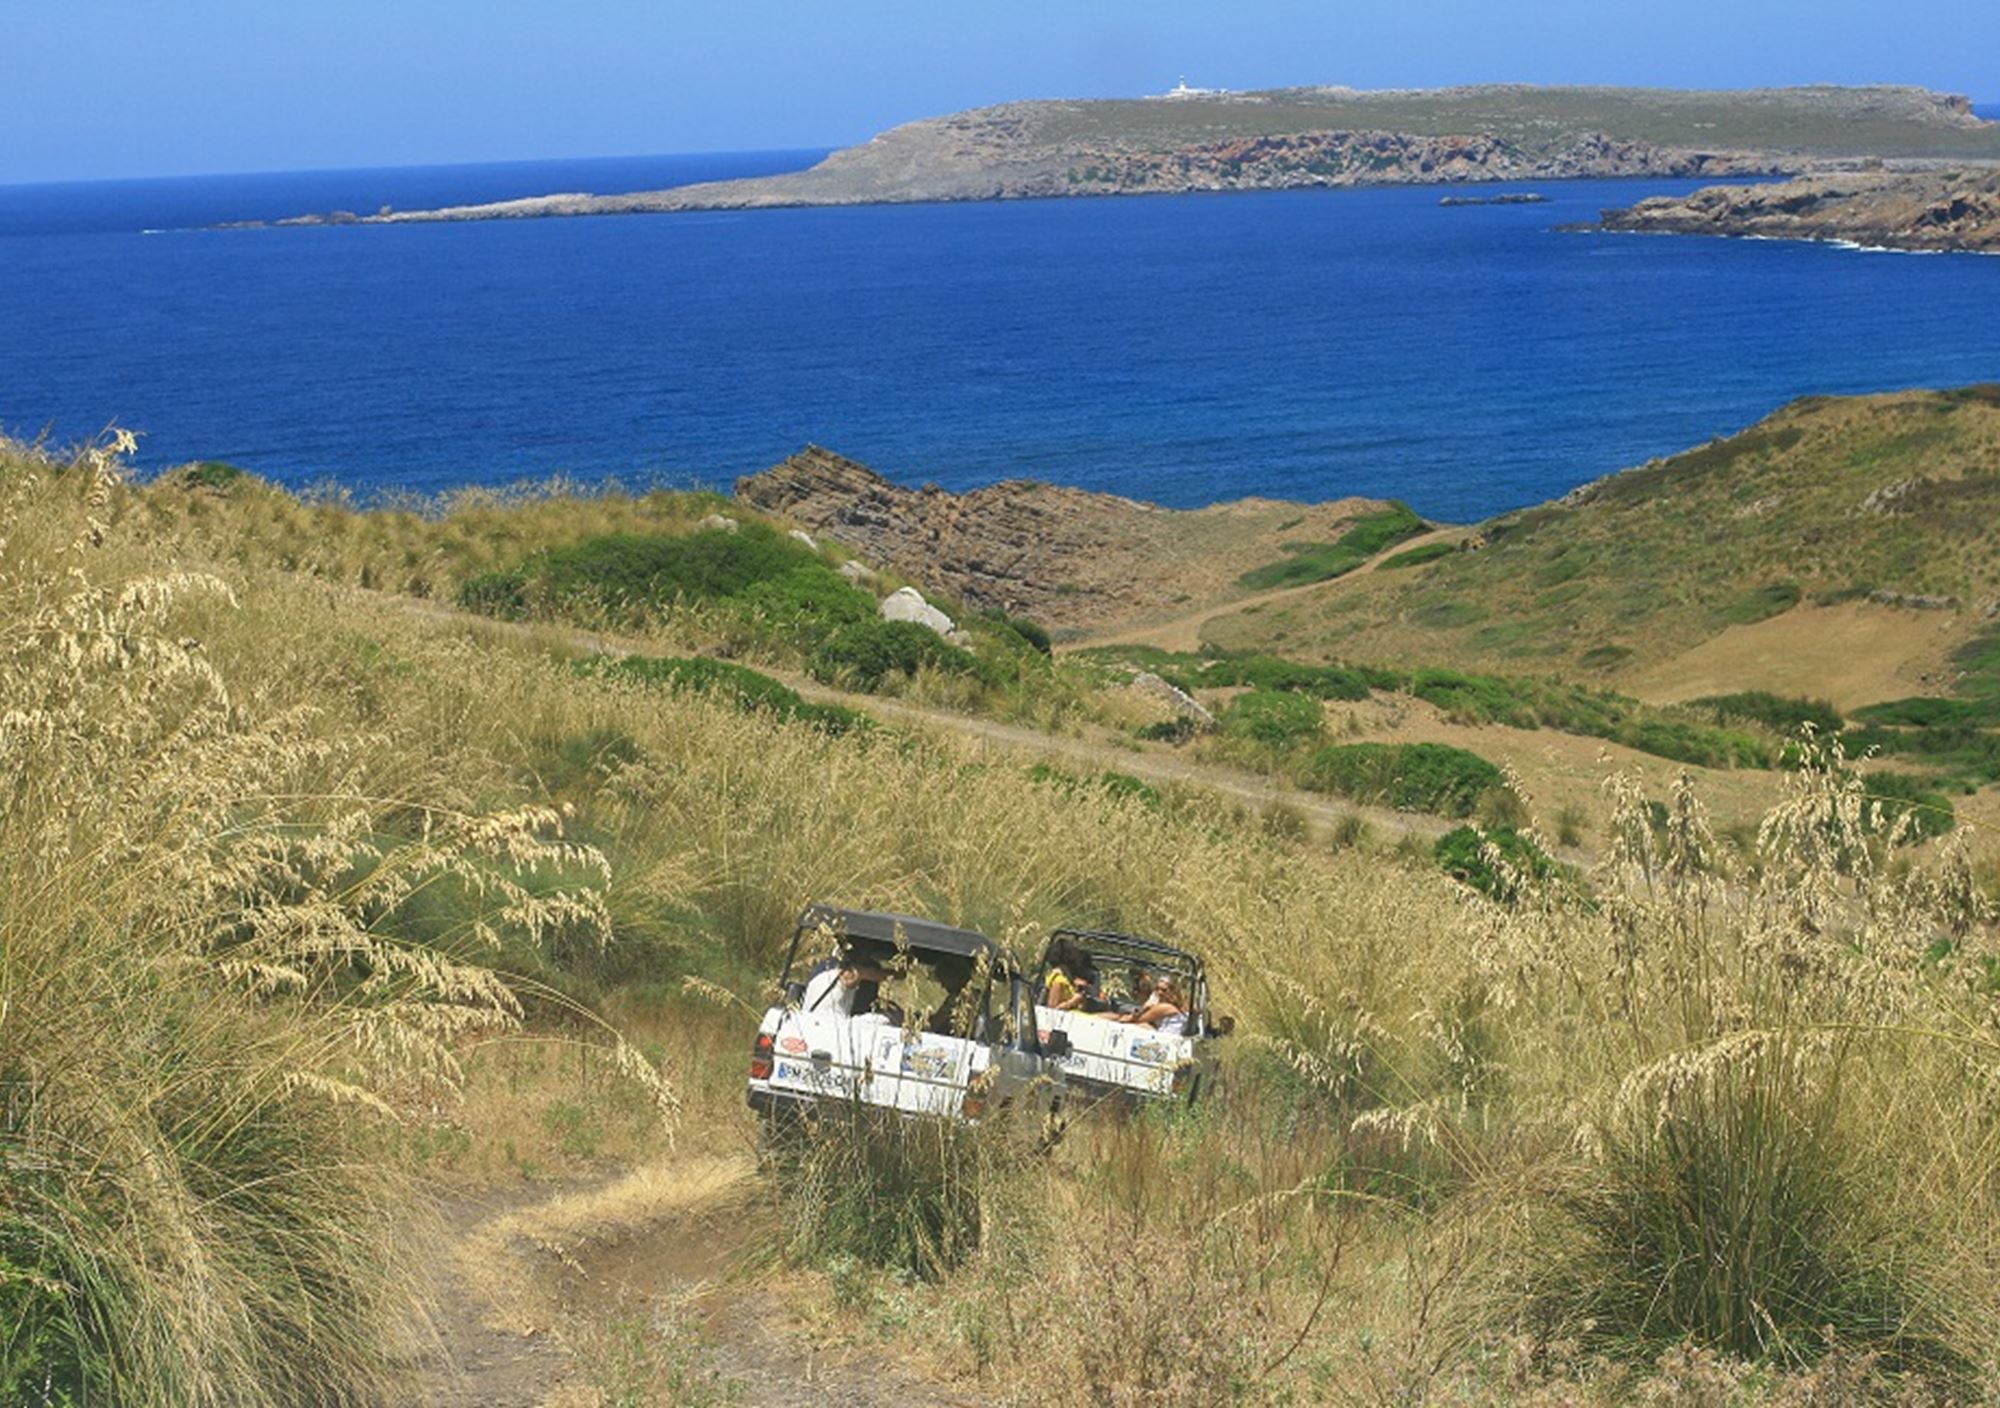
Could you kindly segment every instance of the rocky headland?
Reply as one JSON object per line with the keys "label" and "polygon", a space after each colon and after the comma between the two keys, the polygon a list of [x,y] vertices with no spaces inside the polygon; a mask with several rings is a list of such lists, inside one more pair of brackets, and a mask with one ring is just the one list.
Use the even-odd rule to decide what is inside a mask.
{"label": "rocky headland", "polygon": [[1383,507],[1378,501],[1353,498],[1312,505],[1250,498],[1194,510],[1174,510],[1125,498],[1026,480],[1010,480],[958,495],[933,486],[912,490],[830,450],[812,446],[774,467],[736,482],[738,499],[838,541],[865,559],[955,595],[971,606],[1028,615],[1054,628],[1098,627],[1179,612],[1244,593],[1236,581],[1246,566],[1282,557],[1287,542],[1333,540],[1360,515]]}
{"label": "rocky headland", "polygon": [[2000,161],[2000,125],[1977,119],[1965,99],[1914,88],[1797,88],[1724,92],[1494,85],[1438,90],[1293,89],[1141,99],[1016,102],[912,122],[835,153],[807,171],[628,194],[569,193],[442,209],[301,215],[279,225],[396,223],[779,207],[1614,177],[1717,177],[1798,172],[1866,160]]}
{"label": "rocky headland", "polygon": [[1655,197],[1629,208],[1604,211],[1602,229],[1618,232],[1696,234],[1837,241],[1872,248],[1935,252],[1958,251],[2000,253],[2000,171],[1987,169],[1849,173],[1805,177],[1777,184],[1711,186],[1682,197]]}

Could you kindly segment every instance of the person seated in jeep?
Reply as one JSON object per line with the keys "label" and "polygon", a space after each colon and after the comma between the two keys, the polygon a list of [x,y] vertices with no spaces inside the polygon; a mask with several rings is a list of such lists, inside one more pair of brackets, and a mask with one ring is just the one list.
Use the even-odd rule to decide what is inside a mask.
{"label": "person seated in jeep", "polygon": [[809,1013],[824,1012],[849,1017],[866,1014],[874,1008],[878,985],[889,976],[885,969],[861,960],[850,954],[841,954],[823,964],[807,981],[801,1001],[801,1010]]}
{"label": "person seated in jeep", "polygon": [[1153,1027],[1164,1034],[1179,1035],[1184,1034],[1187,1018],[1185,998],[1169,978],[1161,977],[1154,982],[1152,990],[1131,1013],[1112,1017],[1116,1021]]}
{"label": "person seated in jeep", "polygon": [[1059,1011],[1077,1010],[1084,1004],[1083,980],[1086,970],[1087,960],[1076,946],[1066,941],[1057,941],[1048,955],[1050,966],[1044,984],[1043,1005]]}

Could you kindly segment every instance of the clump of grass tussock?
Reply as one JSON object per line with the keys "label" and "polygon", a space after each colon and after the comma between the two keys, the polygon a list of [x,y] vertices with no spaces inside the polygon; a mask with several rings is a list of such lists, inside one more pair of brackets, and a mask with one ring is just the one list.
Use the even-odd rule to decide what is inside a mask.
{"label": "clump of grass tussock", "polygon": [[[376,1401],[390,1393],[419,1297],[405,1227],[421,1210],[380,1148],[384,1126],[450,1092],[466,1039],[517,1024],[522,1006],[512,987],[464,954],[497,945],[508,930],[537,942],[565,929],[603,931],[603,905],[589,886],[539,894],[516,877],[547,867],[598,869],[595,853],[563,841],[548,810],[475,813],[386,800],[356,786],[353,756],[292,711],[241,693],[186,627],[233,604],[221,580],[193,570],[134,576],[107,547],[123,437],[68,464],[24,455],[0,470],[0,983],[0,1323],[6,1326],[0,1378],[10,1400],[206,1403]],[[399,918],[419,895],[448,886],[470,897],[459,932],[422,945],[398,938]]]}

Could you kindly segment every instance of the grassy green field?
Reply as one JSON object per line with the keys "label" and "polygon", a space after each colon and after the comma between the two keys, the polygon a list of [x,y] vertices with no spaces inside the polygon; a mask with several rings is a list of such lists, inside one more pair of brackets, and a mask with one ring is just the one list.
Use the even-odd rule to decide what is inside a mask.
{"label": "grassy green field", "polygon": [[1229,651],[1258,651],[1310,660],[1357,659],[1393,665],[1445,662],[1609,678],[1672,657],[1737,625],[1754,624],[1797,607],[1865,600],[1874,592],[1947,601],[1966,612],[2000,598],[2000,388],[1976,387],[1961,391],[1800,401],[1736,436],[1602,480],[1558,502],[1500,517],[1482,526],[1483,546],[1395,571],[1351,577],[1312,597],[1218,618],[1204,628],[1203,639]]}

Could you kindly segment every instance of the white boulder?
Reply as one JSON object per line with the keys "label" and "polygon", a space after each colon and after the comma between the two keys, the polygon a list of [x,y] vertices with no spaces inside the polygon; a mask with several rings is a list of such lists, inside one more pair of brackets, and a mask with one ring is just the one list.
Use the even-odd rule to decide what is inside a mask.
{"label": "white boulder", "polygon": [[880,604],[880,614],[885,620],[910,622],[927,627],[940,636],[955,643],[963,639],[949,615],[927,602],[916,588],[906,586],[885,597]]}
{"label": "white boulder", "polygon": [[718,513],[713,513],[701,519],[697,527],[703,531],[712,531],[719,530],[733,533],[739,528],[738,520]]}
{"label": "white boulder", "polygon": [[800,529],[793,529],[788,532],[788,537],[799,542],[808,549],[814,551],[818,551],[818,545],[811,535]]}
{"label": "white boulder", "polygon": [[872,582],[878,575],[870,568],[856,560],[849,560],[840,564],[837,570],[840,576],[856,584]]}

